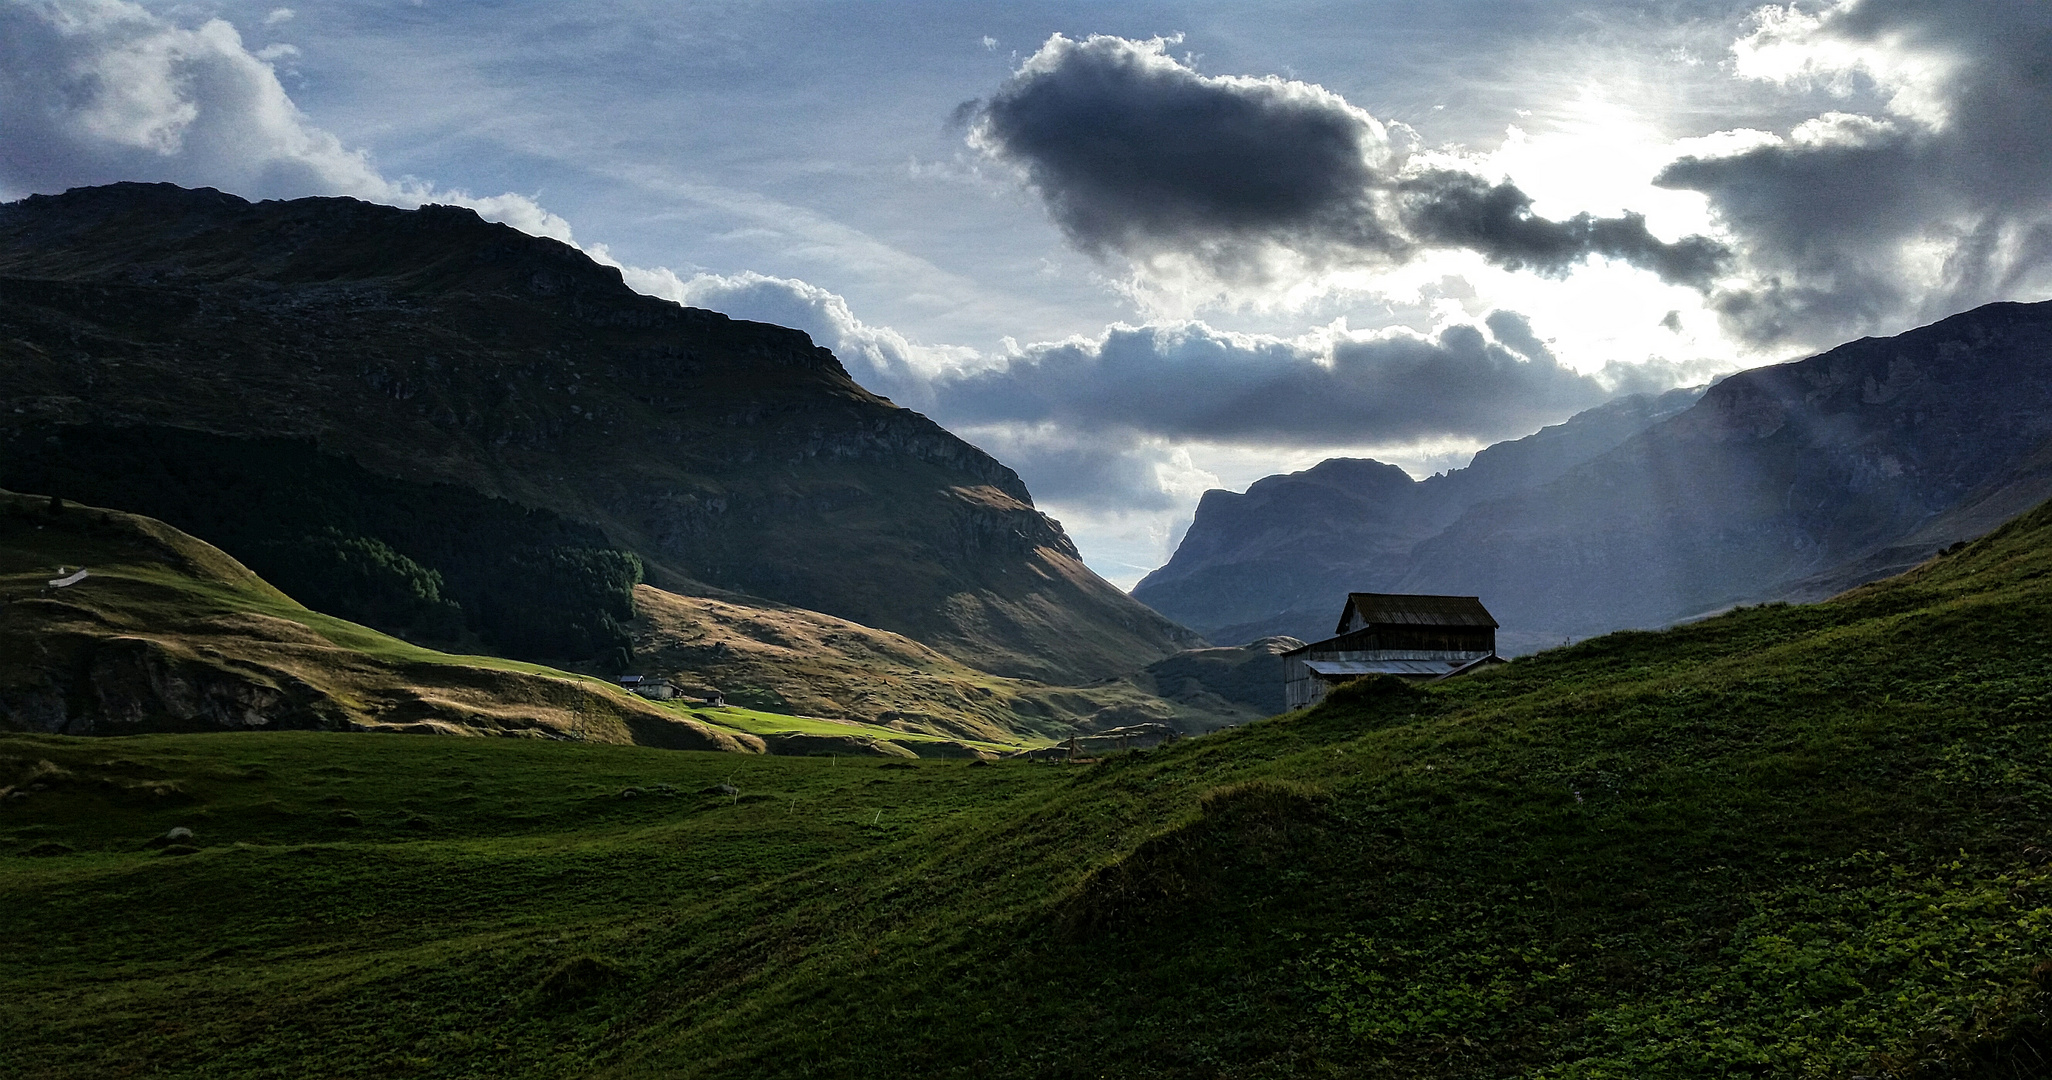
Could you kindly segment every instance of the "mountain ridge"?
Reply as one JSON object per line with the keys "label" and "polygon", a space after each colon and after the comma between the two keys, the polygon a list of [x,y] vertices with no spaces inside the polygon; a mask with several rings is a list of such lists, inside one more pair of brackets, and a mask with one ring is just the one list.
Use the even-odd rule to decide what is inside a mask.
{"label": "mountain ridge", "polygon": [[[1606,428],[1617,439],[1548,476],[1531,475],[1465,504],[1444,522],[1408,503],[1437,476],[1375,503],[1376,520],[1356,514],[1328,545],[1341,552],[1296,592],[1261,585],[1288,574],[1251,558],[1242,565],[1193,559],[1165,567],[1249,605],[1268,604],[1262,619],[1233,623],[1178,596],[1161,570],[1134,594],[1220,641],[1250,632],[1316,634],[1338,595],[1351,589],[1480,595],[1504,623],[1501,646],[1513,653],[1613,629],[1665,625],[1741,603],[1816,599],[1906,568],[1950,544],[1979,535],[2052,491],[2052,304],[1992,304],[1893,337],[1860,339],[1808,358],[1733,374],[1708,388],[1686,408],[1642,411],[1643,423]],[[1274,483],[1303,489],[1302,474],[1259,481],[1245,496],[1208,495],[1184,545],[1200,554],[1230,548],[1234,521],[1220,511]],[[1285,533],[1299,522],[1275,515],[1263,527]],[[1528,446],[1520,440],[1487,449],[1477,457]],[[1591,413],[1549,431],[1565,436]]]}
{"label": "mountain ridge", "polygon": [[1220,642],[1281,634],[1314,640],[1327,636],[1340,599],[1347,592],[1393,588],[1411,548],[1452,522],[1470,506],[1553,478],[1695,402],[1703,387],[1621,397],[1523,438],[1494,444],[1477,453],[1469,466],[1416,481],[1398,467],[1366,459],[1328,459],[1307,470],[1257,479],[1243,495],[1214,488],[1201,498],[1192,527],[1169,562],[1143,579],[1132,591],[1136,597]]}
{"label": "mountain ridge", "polygon": [[1016,473],[925,417],[867,393],[801,331],[740,321],[631,292],[617,272],[556,241],[528,236],[455,207],[402,210],[338,198],[252,203],[216,191],[122,184],[0,205],[0,428],[166,425],[232,436],[306,438],[383,476],[453,484],[600,526],[615,545],[641,556],[651,582],[672,590],[751,594],[907,635],[993,674],[1075,684],[1135,669],[1199,640],[1090,573],[1061,527],[1037,511]]}

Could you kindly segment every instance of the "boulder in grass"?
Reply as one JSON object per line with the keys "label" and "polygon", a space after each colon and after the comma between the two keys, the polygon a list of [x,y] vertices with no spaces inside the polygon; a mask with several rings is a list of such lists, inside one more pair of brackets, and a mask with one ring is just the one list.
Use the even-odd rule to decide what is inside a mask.
{"label": "boulder in grass", "polygon": [[154,848],[162,848],[170,846],[179,846],[196,847],[194,831],[187,827],[178,826],[146,842],[148,846]]}

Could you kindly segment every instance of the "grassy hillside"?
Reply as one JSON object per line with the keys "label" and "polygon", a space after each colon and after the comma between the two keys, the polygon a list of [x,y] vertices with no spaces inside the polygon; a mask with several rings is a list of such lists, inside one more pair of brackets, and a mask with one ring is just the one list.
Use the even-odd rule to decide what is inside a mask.
{"label": "grassy hillside", "polygon": [[[1087,729],[1141,720],[1170,720],[1199,729],[1247,717],[1218,702],[1168,703],[1124,681],[1064,689],[983,674],[901,636],[771,602],[681,596],[643,585],[634,592],[637,667],[674,677],[689,689],[726,691],[734,707],[707,710],[685,701],[657,704],[623,693],[606,680],[491,656],[453,656],[307,609],[218,549],[147,517],[0,492],[0,727],[74,734],[265,727],[520,735],[699,749],[902,755],[997,754]],[[85,565],[91,575],[76,587],[44,588],[59,570]]]}
{"label": "grassy hillside", "polygon": [[[980,672],[904,636],[754,597],[681,595],[644,585],[635,590],[634,657],[640,671],[662,674],[688,689],[719,689],[733,702],[791,714],[862,723],[894,732],[1014,744],[1145,722],[1166,722],[1187,733],[1247,722],[1266,714],[1244,704],[1251,680],[1280,698],[1280,664],[1259,650],[1211,649],[1180,652],[1132,675],[1076,687],[1058,687]],[[1273,671],[1249,664],[1249,658],[1270,660]],[[1210,691],[1213,686],[1240,699],[1230,701]]]}
{"label": "grassy hillside", "polygon": [[[1961,551],[1824,605],[1748,609],[1664,633],[1618,633],[1431,690],[1358,683],[1321,708],[1086,766],[717,755],[512,740],[398,740],[312,733],[0,738],[0,1000],[0,1068],[35,1076],[811,1076],[1574,1077],[2044,1076],[2052,967],[2052,691],[2052,508],[2041,508]],[[194,829],[191,841],[148,846],[175,825]]]}
{"label": "grassy hillside", "polygon": [[[0,724],[48,732],[114,734],[139,731],[290,728],[513,735],[724,750],[760,749],[759,742],[655,706],[596,679],[502,658],[438,653],[303,607],[217,549],[149,518],[0,491]],[[47,587],[61,571],[83,567],[90,576],[66,588]]]}
{"label": "grassy hillside", "polygon": [[620,624],[634,615],[632,589],[642,576],[639,562],[591,526],[452,485],[413,483],[378,475],[345,458],[320,452],[311,440],[230,438],[170,428],[83,426],[38,428],[0,437],[0,486],[147,515],[214,544],[311,608],[406,637],[448,646],[469,637],[470,648],[527,660],[596,662],[615,671],[628,666],[629,637]]}

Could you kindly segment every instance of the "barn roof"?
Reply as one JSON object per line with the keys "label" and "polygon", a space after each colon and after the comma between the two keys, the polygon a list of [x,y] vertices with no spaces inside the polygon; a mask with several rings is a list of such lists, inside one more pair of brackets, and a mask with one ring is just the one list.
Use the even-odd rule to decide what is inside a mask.
{"label": "barn roof", "polygon": [[1366,624],[1496,628],[1500,626],[1476,597],[1405,594],[1350,593],[1335,633],[1345,633],[1350,612],[1358,612]]}

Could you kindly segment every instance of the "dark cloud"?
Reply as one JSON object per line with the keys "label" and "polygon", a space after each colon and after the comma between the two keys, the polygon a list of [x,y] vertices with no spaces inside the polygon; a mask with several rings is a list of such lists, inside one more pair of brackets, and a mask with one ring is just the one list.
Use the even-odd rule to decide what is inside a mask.
{"label": "dark cloud", "polygon": [[1612,396],[1599,381],[1559,365],[1520,316],[1504,314],[1493,320],[1510,340],[1492,340],[1475,326],[1455,326],[1432,338],[1409,334],[1338,341],[1327,346],[1224,334],[1200,325],[1112,329],[1097,341],[1042,345],[1014,359],[1008,367],[933,383],[933,409],[944,422],[1045,424],[1076,432],[1123,430],[1167,438],[1253,445],[1371,445],[1450,436],[1491,439],[1524,434]]}
{"label": "dark cloud", "polygon": [[1492,336],[1500,343],[1530,360],[1547,365],[1555,365],[1557,361],[1548,345],[1537,337],[1531,326],[1529,318],[1520,313],[1506,310],[1497,310],[1489,314],[1484,321]]}
{"label": "dark cloud", "polygon": [[1259,279],[1278,252],[1327,266],[1400,262],[1427,248],[1469,248],[1504,266],[1561,275],[1590,255],[1619,259],[1653,270],[1667,280],[1703,286],[1721,269],[1725,253],[1714,241],[1695,236],[1670,245],[1650,235],[1639,215],[1554,221],[1531,214],[1531,199],[1516,187],[1453,170],[1409,168],[1409,130],[1391,128],[1322,87],[1280,78],[1206,77],[1168,56],[1162,42],[1095,36],[1079,42],[1056,35],[977,112],[971,137],[986,153],[1019,166],[1074,245],[1100,258],[1114,253],[1142,260],[1165,254],[1192,257],[1227,280]]}
{"label": "dark cloud", "polygon": [[1730,253],[1721,243],[1698,235],[1672,243],[1662,242],[1648,231],[1643,215],[1631,212],[1615,218],[1598,218],[1585,212],[1560,222],[1533,215],[1530,197],[1509,182],[1490,183],[1472,174],[1435,169],[1397,184],[1402,218],[1418,241],[1434,247],[1466,247],[1509,269],[1528,269],[1551,276],[1563,276],[1585,257],[1596,255],[1620,260],[1651,270],[1667,282],[1705,287],[1729,266]]}
{"label": "dark cloud", "polygon": [[1907,322],[1925,321],[1991,300],[2039,298],[2052,279],[2052,99],[2052,7],[2041,0],[1863,0],[1835,5],[1812,19],[1770,9],[1738,48],[1741,54],[1764,47],[1799,50],[1814,58],[1809,74],[1846,93],[1885,102],[1875,116],[1833,112],[1809,121],[1780,142],[1726,155],[1684,157],[1663,172],[1660,184],[1706,193],[1720,219],[1739,239],[1747,266],[1761,284],[1714,298],[1729,327],[1752,341],[1819,345]]}

